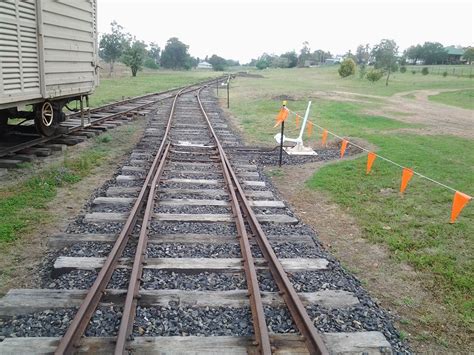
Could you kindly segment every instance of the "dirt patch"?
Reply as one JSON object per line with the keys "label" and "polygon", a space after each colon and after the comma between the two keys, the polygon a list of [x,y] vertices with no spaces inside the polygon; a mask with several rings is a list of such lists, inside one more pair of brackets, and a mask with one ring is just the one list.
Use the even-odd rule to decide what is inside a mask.
{"label": "dirt patch", "polygon": [[417,352],[436,352],[440,353],[453,352],[461,352],[468,353],[472,348],[472,339],[459,328],[442,301],[435,299],[429,290],[431,283],[429,275],[418,272],[408,265],[394,259],[389,251],[383,245],[373,244],[363,238],[363,232],[353,217],[339,206],[332,202],[325,193],[308,189],[304,183],[325,163],[319,162],[298,166],[284,167],[280,170],[274,167],[265,169],[284,199],[289,202],[301,220],[315,229],[323,245],[336,257],[340,260],[344,267],[356,275],[375,299],[386,309],[392,311],[397,320],[397,325],[406,335],[413,349]]}
{"label": "dirt patch", "polygon": [[409,132],[426,135],[448,134],[464,138],[474,138],[474,112],[471,110],[447,105],[440,103],[429,101],[428,97],[432,95],[436,95],[442,92],[453,91],[457,90],[415,90],[417,91],[401,92],[389,97],[385,97],[373,95],[364,95],[347,92],[333,92],[325,93],[324,98],[342,101],[350,101],[366,103],[368,98],[372,100],[377,99],[380,103],[377,108],[372,107],[362,112],[372,115],[380,115],[407,123],[424,125],[422,128],[404,129],[403,132]]}
{"label": "dirt patch", "polygon": [[272,100],[277,101],[293,101],[297,100],[293,97],[288,95],[280,95],[272,97]]}
{"label": "dirt patch", "polygon": [[[107,132],[111,137],[110,147],[112,153],[105,158],[100,165],[91,171],[89,175],[77,183],[63,188],[58,188],[56,197],[46,206],[48,217],[13,243],[0,249],[0,294],[4,294],[11,288],[20,288],[37,287],[37,275],[35,271],[42,260],[47,250],[47,238],[64,230],[70,221],[79,214],[87,200],[95,189],[99,187],[113,176],[116,169],[127,156],[143,134],[145,120],[141,120],[114,129]],[[94,144],[93,139],[72,147],[68,151],[68,157],[73,158],[84,152]],[[48,168],[48,164],[45,164],[35,172]]]}

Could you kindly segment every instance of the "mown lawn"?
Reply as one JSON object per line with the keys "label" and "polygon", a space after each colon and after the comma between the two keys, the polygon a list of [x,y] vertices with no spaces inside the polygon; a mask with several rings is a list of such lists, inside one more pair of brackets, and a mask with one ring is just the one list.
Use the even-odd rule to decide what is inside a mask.
{"label": "mown lawn", "polygon": [[428,96],[429,100],[463,108],[474,110],[474,90],[459,90],[461,91],[444,92],[436,95]]}
{"label": "mown lawn", "polygon": [[[454,78],[430,75],[396,74],[388,87],[381,83],[370,84],[357,78],[341,79],[336,75],[336,68],[273,70],[260,72],[265,78],[239,78],[231,84],[231,110],[244,132],[248,142],[254,144],[276,145],[273,136],[279,130],[272,127],[283,96],[295,99],[287,101],[289,108],[303,114],[308,98],[314,101],[310,119],[342,136],[360,138],[378,147],[378,153],[470,195],[474,195],[474,153],[471,140],[448,136],[431,136],[401,133],[400,128],[423,128],[383,117],[363,114],[362,109],[379,105],[379,98],[363,97],[364,103],[340,102],[318,98],[317,92],[337,90],[354,92],[367,95],[391,95],[398,92],[425,89],[472,88],[472,79]],[[474,318],[474,303],[472,297],[474,289],[474,203],[469,204],[464,210],[456,223],[452,225],[448,223],[453,195],[450,191],[415,176],[410,183],[404,196],[399,195],[401,169],[378,159],[370,176],[365,175],[366,157],[358,159],[327,165],[316,173],[307,183],[308,188],[327,191],[335,202],[347,208],[356,218],[365,238],[375,243],[382,243],[388,247],[393,257],[409,263],[418,270],[430,276],[427,285],[459,320],[468,327],[472,326]],[[289,116],[287,136],[296,136],[294,120]],[[309,142],[319,139],[320,131],[315,130]]]}

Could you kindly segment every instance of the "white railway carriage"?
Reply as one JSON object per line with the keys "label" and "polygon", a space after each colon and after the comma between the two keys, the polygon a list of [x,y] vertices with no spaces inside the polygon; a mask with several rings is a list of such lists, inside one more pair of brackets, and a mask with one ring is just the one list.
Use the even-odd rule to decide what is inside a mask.
{"label": "white railway carriage", "polygon": [[0,133],[8,128],[8,118],[22,118],[34,120],[37,129],[42,135],[51,136],[56,132],[60,122],[66,118],[62,108],[71,101],[78,100],[82,104],[94,90],[98,82],[97,19],[97,0],[0,0]]}

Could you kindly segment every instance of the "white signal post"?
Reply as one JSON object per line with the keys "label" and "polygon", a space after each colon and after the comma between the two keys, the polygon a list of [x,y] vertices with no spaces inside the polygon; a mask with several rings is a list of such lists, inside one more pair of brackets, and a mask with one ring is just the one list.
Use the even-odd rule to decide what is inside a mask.
{"label": "white signal post", "polygon": [[[290,155],[318,155],[313,149],[309,147],[305,147],[303,144],[303,137],[309,115],[310,108],[312,103],[310,100],[308,104],[303,121],[300,131],[299,136],[295,139],[289,138],[283,135],[283,142],[293,142],[297,144],[293,147],[287,147],[283,149]],[[281,140],[281,133],[277,133],[274,137],[279,144]]]}

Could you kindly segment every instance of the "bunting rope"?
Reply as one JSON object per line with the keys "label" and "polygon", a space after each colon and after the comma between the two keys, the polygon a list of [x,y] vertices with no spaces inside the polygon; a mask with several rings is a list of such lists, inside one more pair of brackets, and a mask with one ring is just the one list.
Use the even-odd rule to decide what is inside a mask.
{"label": "bunting rope", "polygon": [[[380,155],[364,147],[350,141],[308,119],[307,124],[311,125],[307,127],[309,137],[312,134],[313,126],[322,130],[322,145],[325,147],[328,133],[342,141],[340,155],[342,158],[348,145],[351,145],[360,149],[368,154],[367,166],[366,173],[369,174],[376,158],[379,158],[402,169],[402,180],[400,188],[400,192],[403,193],[413,175],[415,175],[449,190],[455,193],[453,201],[450,223],[454,223],[461,211],[472,198],[472,197],[459,191],[452,187],[431,178],[423,174],[402,165],[390,159]],[[297,127],[299,126],[299,120],[302,116],[296,112],[292,111],[288,107],[284,106],[281,110],[287,110],[288,113],[294,114]]]}

